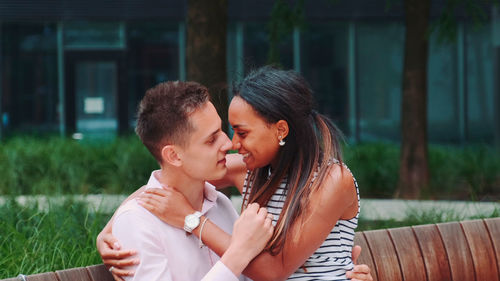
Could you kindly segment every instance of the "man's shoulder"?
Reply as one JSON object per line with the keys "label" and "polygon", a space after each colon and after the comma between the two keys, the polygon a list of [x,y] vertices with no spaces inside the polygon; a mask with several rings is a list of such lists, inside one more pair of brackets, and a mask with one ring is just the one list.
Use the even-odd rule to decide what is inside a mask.
{"label": "man's shoulder", "polygon": [[[130,201],[121,206],[117,211],[114,219],[112,229],[115,236],[120,239],[125,238],[133,240],[136,239],[146,239],[145,237],[153,238],[156,242],[157,237],[159,240],[161,236],[169,237],[175,233],[177,229],[176,228],[165,223],[146,209],[141,206],[134,200],[130,200]],[[162,235],[157,235],[162,232]]]}
{"label": "man's shoulder", "polygon": [[135,222],[141,222],[141,224],[145,224],[149,222],[154,223],[158,220],[154,215],[144,208],[138,204],[136,200],[132,199],[127,202],[118,208],[116,212],[114,222],[117,223],[128,223],[132,224]]}

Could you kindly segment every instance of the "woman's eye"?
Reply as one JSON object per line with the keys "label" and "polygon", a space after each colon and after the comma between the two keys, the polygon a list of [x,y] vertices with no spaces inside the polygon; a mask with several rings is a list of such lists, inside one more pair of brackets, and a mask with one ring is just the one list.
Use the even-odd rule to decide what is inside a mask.
{"label": "woman's eye", "polygon": [[237,132],[238,136],[243,137],[247,134],[244,132],[238,132],[238,134]]}

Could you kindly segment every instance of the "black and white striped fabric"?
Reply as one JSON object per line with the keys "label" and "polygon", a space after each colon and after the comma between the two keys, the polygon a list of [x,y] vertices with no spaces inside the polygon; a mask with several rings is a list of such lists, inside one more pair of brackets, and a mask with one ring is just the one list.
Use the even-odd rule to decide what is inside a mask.
{"label": "black and white striped fabric", "polygon": [[[357,182],[353,177],[358,199],[358,212],[354,218],[347,220],[339,220],[329,234],[321,246],[306,260],[305,264],[289,277],[288,280],[347,280],[345,272],[353,268],[351,256],[355,231],[358,222],[359,210],[359,191]],[[273,224],[275,225],[280,215],[286,196],[286,177],[281,183],[279,187],[271,198],[267,206],[268,213],[273,214]],[[249,171],[248,170],[243,189],[243,194],[251,191],[248,187],[248,182]],[[350,171],[345,164],[345,168]]]}

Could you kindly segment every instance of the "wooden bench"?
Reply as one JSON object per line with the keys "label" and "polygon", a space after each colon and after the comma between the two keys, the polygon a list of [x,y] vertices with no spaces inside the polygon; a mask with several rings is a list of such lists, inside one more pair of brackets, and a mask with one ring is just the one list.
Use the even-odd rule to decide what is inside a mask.
{"label": "wooden bench", "polygon": [[[49,272],[25,276],[26,281],[114,281],[112,276],[103,264],[98,265],[94,265],[85,267],[74,268],[52,272]],[[1,280],[4,281],[23,281],[23,277],[18,277]]]}
{"label": "wooden bench", "polygon": [[500,218],[476,220],[426,225],[360,232],[356,234],[355,244],[362,246],[363,250],[358,262],[367,264],[371,267],[374,280],[385,281],[443,281],[447,280],[460,281],[500,281]]}
{"label": "wooden bench", "polygon": [[[374,280],[381,281],[500,281],[500,218],[491,218],[466,221],[367,231],[357,232],[355,238],[355,244],[362,246],[363,250],[358,263],[364,263],[370,266]],[[26,276],[26,281],[113,281],[112,276],[102,264]],[[9,278],[2,281],[20,281],[20,278]]]}

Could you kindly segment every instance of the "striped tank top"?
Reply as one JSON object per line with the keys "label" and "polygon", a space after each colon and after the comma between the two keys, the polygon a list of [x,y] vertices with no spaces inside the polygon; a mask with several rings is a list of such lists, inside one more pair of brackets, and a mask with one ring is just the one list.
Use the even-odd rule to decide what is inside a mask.
{"label": "striped tank top", "polygon": [[[359,191],[357,182],[353,176],[358,198],[358,211],[355,217],[347,220],[338,220],[336,224],[320,247],[307,259],[303,266],[291,275],[287,280],[348,280],[345,275],[346,271],[353,270],[353,265],[351,255],[354,239],[355,230],[357,226],[359,213]],[[285,188],[287,179],[285,177],[276,191],[269,201],[266,207],[269,213],[273,214],[273,225],[275,225],[281,213],[286,197],[286,190]],[[248,181],[249,171],[247,171],[243,189],[243,195],[250,191],[252,185]],[[344,163],[344,168],[350,171]],[[245,206],[248,203],[244,202]]]}

